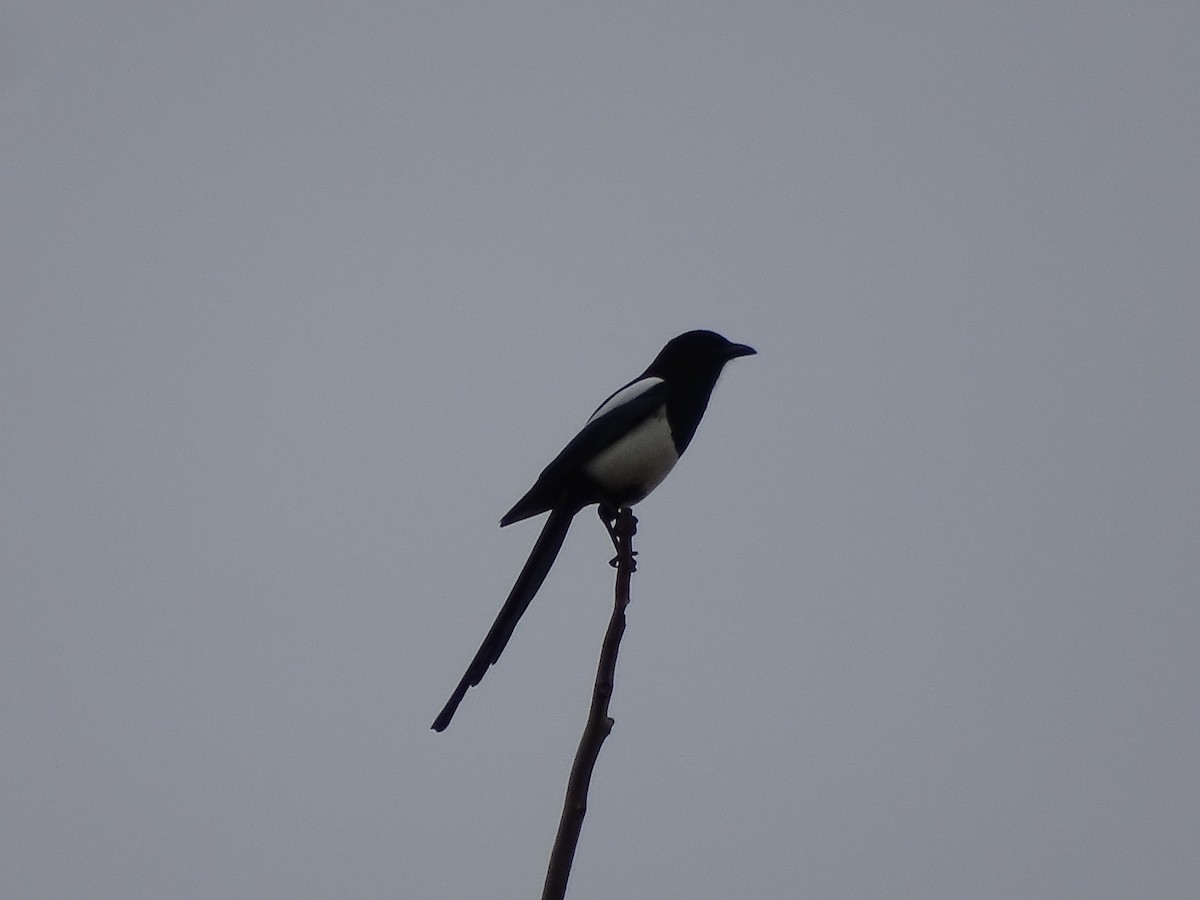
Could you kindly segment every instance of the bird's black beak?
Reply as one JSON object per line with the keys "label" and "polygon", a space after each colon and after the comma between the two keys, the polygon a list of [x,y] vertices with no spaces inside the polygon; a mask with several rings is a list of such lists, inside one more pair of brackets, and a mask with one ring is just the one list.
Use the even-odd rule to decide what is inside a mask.
{"label": "bird's black beak", "polygon": [[732,343],[725,349],[726,358],[730,359],[747,356],[756,355],[756,350],[748,345]]}

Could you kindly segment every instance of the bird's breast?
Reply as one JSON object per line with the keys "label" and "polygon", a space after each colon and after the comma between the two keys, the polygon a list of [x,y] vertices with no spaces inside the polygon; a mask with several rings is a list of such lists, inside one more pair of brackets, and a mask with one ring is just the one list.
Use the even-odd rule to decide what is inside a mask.
{"label": "bird's breast", "polygon": [[613,503],[628,504],[644,499],[665,477],[679,459],[664,406],[618,440],[603,450],[583,467],[587,476],[603,490]]}

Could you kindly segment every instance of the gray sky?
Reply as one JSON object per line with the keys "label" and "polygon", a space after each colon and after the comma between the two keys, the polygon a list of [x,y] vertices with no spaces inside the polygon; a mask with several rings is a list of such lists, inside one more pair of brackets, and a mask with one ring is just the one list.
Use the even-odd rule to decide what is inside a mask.
{"label": "gray sky", "polygon": [[583,517],[507,652],[441,736],[428,729],[497,611],[539,527],[496,522],[599,401],[681,330],[709,326],[761,351],[729,367],[688,456],[640,511],[640,560],[612,714],[572,882],[572,898],[1194,898],[1200,881],[1200,156],[1200,7],[1195,3],[777,4],[17,3],[0,12],[0,380],[3,384],[0,652],[0,895],[16,898],[410,898],[537,896],[611,601],[610,546],[593,516]]}

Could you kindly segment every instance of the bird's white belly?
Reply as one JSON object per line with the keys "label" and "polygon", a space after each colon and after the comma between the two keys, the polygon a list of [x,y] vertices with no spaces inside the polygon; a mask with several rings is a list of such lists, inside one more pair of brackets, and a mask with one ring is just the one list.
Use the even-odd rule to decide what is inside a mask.
{"label": "bird's white belly", "polygon": [[663,480],[678,460],[677,454],[664,407],[658,411],[619,440],[602,451],[585,466],[586,474],[618,503],[632,503],[641,500]]}

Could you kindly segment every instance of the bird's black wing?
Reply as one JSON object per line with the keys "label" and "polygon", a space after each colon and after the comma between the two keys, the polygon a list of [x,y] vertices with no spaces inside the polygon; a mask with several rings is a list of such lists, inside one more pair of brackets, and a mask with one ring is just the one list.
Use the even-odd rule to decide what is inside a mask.
{"label": "bird's black wing", "polygon": [[[574,491],[586,495],[583,470],[587,463],[606,448],[615,443],[656,412],[667,400],[668,390],[664,381],[655,378],[649,387],[593,417],[542,472],[533,486],[500,521],[502,526],[539,514],[553,508],[565,493]],[[635,388],[642,379],[638,379],[616,392],[597,408],[597,413],[624,392]],[[584,504],[602,499],[598,496],[582,500]]]}

